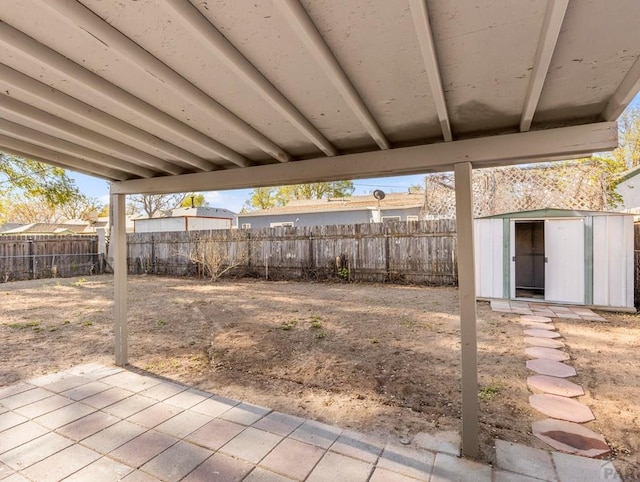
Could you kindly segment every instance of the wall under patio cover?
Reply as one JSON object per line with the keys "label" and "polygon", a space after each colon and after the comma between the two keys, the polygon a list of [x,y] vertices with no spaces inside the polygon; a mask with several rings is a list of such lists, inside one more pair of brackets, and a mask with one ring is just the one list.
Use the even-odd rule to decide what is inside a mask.
{"label": "wall under patio cover", "polygon": [[474,239],[477,252],[476,263],[476,292],[478,297],[504,299],[531,299],[559,303],[567,303],[619,309],[634,309],[633,248],[633,216],[619,213],[546,209],[541,210],[512,213],[476,219]]}

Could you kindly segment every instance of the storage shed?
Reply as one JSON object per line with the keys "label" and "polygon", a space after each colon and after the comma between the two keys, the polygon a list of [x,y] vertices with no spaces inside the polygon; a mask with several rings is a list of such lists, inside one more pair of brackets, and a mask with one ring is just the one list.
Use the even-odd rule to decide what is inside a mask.
{"label": "storage shed", "polygon": [[634,245],[633,232],[633,216],[621,213],[544,209],[491,216],[475,220],[476,274],[476,294],[480,298],[516,299],[585,305],[604,308],[634,309],[633,265]]}

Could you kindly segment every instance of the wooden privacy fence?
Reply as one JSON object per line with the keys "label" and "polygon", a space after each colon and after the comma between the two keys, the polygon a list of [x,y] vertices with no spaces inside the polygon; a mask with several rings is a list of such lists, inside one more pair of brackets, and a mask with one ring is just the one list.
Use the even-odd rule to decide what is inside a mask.
{"label": "wooden privacy fence", "polygon": [[203,243],[210,243],[216,246],[214,255],[226,266],[232,266],[231,274],[256,276],[271,279],[309,279],[340,278],[356,281],[399,282],[423,283],[435,285],[457,285],[457,270],[455,220],[444,219],[427,221],[304,227],[283,227],[243,230],[149,233],[129,234],[127,240],[129,274],[145,273],[184,276],[208,275],[202,263],[194,261],[194,248]]}
{"label": "wooden privacy fence", "polygon": [[98,236],[40,235],[27,236],[15,235],[2,235],[0,239],[0,282],[31,279],[59,277],[81,276],[102,273],[102,256],[98,254]]}

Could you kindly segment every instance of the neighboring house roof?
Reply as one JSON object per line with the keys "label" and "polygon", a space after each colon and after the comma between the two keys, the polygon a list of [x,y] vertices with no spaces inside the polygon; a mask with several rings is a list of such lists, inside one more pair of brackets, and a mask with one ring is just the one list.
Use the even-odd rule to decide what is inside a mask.
{"label": "neighboring house roof", "polygon": [[32,223],[31,224],[19,225],[21,226],[1,232],[5,235],[18,234],[94,234],[95,230],[88,224],[73,224],[37,223]]}
{"label": "neighboring house roof", "polygon": [[628,170],[621,174],[619,181],[620,183],[630,179],[640,174],[640,165],[639,165]]}
{"label": "neighboring house roof", "polygon": [[341,198],[331,198],[308,200],[295,200],[290,202],[285,206],[238,214],[239,217],[267,216],[272,215],[329,212],[360,210],[368,210],[379,209],[383,210],[422,207],[424,203],[424,192],[405,192],[403,193],[392,193],[386,194],[385,198],[379,201],[371,195],[353,196]]}
{"label": "neighboring house roof", "polygon": [[237,214],[227,209],[222,208],[206,207],[200,206],[198,207],[189,207],[179,208],[159,213],[151,218],[147,217],[136,217],[133,221],[139,221],[153,219],[160,219],[182,217],[200,217],[223,218],[228,218],[233,219]]}

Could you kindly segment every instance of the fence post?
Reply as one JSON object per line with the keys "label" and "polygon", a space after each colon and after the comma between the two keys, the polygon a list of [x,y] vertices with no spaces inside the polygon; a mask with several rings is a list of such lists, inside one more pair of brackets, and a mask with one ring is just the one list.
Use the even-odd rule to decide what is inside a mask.
{"label": "fence post", "polygon": [[107,256],[106,251],[106,235],[104,226],[96,229],[97,236],[98,240],[97,245],[98,270],[98,273],[101,274],[104,272],[104,262]]}
{"label": "fence post", "polygon": [[391,277],[390,276],[390,240],[389,227],[383,224],[383,232],[385,243],[384,249],[385,263],[385,281],[389,281]]}
{"label": "fence post", "polygon": [[36,262],[35,257],[34,242],[33,238],[29,238],[28,243],[29,266],[29,273],[30,279],[35,279],[36,273],[36,268],[35,264]]}

